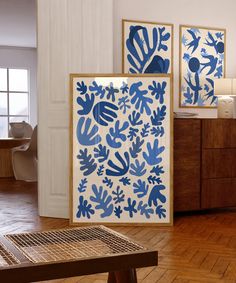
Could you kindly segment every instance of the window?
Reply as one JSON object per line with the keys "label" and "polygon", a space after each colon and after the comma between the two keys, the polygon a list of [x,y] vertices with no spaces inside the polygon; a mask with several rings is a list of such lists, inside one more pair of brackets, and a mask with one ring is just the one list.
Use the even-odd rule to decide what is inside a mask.
{"label": "window", "polygon": [[8,137],[9,127],[9,122],[20,122],[24,121],[29,122],[29,79],[28,70],[24,69],[18,69],[0,68],[0,138],[4,137]]}

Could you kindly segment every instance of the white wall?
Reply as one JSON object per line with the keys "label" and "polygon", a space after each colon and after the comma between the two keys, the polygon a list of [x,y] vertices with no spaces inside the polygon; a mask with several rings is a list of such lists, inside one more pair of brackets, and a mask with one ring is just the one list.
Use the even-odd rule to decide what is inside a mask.
{"label": "white wall", "polygon": [[236,77],[236,61],[235,57],[236,51],[236,34],[235,30],[236,24],[236,0],[228,0],[224,1],[220,0],[198,0],[198,1],[182,0],[114,0],[114,70],[117,74],[122,71],[121,63],[122,57],[122,50],[121,46],[122,38],[122,27],[121,23],[122,19],[138,20],[159,22],[170,23],[174,23],[174,111],[189,111],[199,113],[199,117],[216,117],[216,110],[202,109],[195,109],[191,108],[187,109],[179,109],[178,105],[179,101],[179,24],[185,24],[201,26],[226,28],[227,32],[226,41],[226,77]]}
{"label": "white wall", "polygon": [[0,47],[0,67],[17,68],[24,68],[29,70],[30,74],[30,124],[34,127],[37,123],[37,104],[36,81],[36,75],[37,59],[37,55],[36,50],[35,48],[11,47]]}

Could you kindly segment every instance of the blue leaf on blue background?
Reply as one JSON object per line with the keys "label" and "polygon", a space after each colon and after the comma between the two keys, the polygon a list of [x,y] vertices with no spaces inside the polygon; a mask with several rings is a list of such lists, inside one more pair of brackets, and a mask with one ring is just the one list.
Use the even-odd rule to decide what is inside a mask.
{"label": "blue leaf on blue background", "polygon": [[116,112],[118,109],[119,108],[115,105],[111,103],[101,101],[103,102],[98,102],[94,107],[93,112],[94,120],[95,118],[96,122],[103,126],[107,126],[109,124],[107,123],[113,122],[114,119],[118,117],[117,116]]}
{"label": "blue leaf on blue background", "polygon": [[158,166],[154,166],[150,172],[153,173],[154,173],[158,176],[159,176],[165,172],[163,168],[163,166],[156,165]]}
{"label": "blue leaf on blue background", "polygon": [[151,124],[148,123],[144,124],[142,130],[141,131],[141,135],[143,138],[148,136],[149,132],[150,125]]}
{"label": "blue leaf on blue background", "polygon": [[156,184],[154,183],[161,184],[162,182],[162,180],[158,177],[150,175],[147,179],[150,184]]}
{"label": "blue leaf on blue background", "polygon": [[157,157],[165,150],[165,148],[164,146],[158,147],[159,143],[158,139],[155,139],[153,145],[153,147],[151,147],[151,143],[149,141],[147,144],[147,148],[148,154],[147,152],[143,152],[143,156],[147,163],[152,166],[152,165],[156,165],[160,163],[162,160],[162,158],[161,157]]}
{"label": "blue leaf on blue background", "polygon": [[78,191],[81,193],[86,191],[87,185],[87,181],[88,183],[87,178],[83,178],[85,179],[81,179],[81,180],[78,187]]}
{"label": "blue leaf on blue background", "polygon": [[133,115],[129,114],[128,118],[130,122],[131,125],[133,126],[137,126],[142,124],[143,122],[141,119],[141,114],[138,112],[135,111],[135,109],[132,113],[132,114]]}
{"label": "blue leaf on blue background", "polygon": [[98,129],[99,130],[97,125],[93,125],[92,129],[91,126],[91,122],[93,121],[89,118],[85,119],[85,117],[81,117],[78,122],[77,127],[77,137],[78,141],[81,145],[90,146],[97,144],[100,142],[101,142],[101,137],[98,133]]}
{"label": "blue leaf on blue background", "polygon": [[104,172],[104,165],[100,165],[97,171],[97,175],[100,176],[102,176]]}
{"label": "blue leaf on blue background", "polygon": [[77,218],[86,217],[89,219],[90,219],[91,215],[92,215],[96,212],[93,209],[91,204],[89,204],[87,200],[85,200],[83,196],[80,196],[79,198],[79,202],[77,214],[76,213]]}
{"label": "blue leaf on blue background", "polygon": [[112,180],[110,179],[107,178],[109,177],[105,177],[103,180],[103,182],[107,187],[112,188],[113,184]]}
{"label": "blue leaf on blue background", "polygon": [[123,202],[124,200],[125,195],[123,190],[120,189],[120,185],[119,187],[118,185],[115,191],[112,191],[113,196],[114,195],[113,199],[115,202],[115,204]]}
{"label": "blue leaf on blue background", "polygon": [[111,215],[113,211],[112,197],[109,195],[107,190],[103,190],[103,188],[101,185],[98,190],[97,186],[94,183],[92,186],[92,191],[93,189],[94,196],[91,196],[90,199],[93,202],[97,203],[96,207],[95,205],[95,209],[99,209],[103,210],[103,213],[100,215],[102,218],[107,217]]}
{"label": "blue leaf on blue background", "polygon": [[138,179],[137,183],[133,183],[133,185],[134,193],[138,195],[136,196],[139,198],[145,197],[143,196],[147,195],[148,189],[149,189],[149,185],[147,184],[146,183],[146,182],[139,179]]}
{"label": "blue leaf on blue background", "polygon": [[131,142],[134,138],[135,137],[137,137],[137,132],[138,134],[139,129],[138,129],[131,127],[130,126],[129,131],[128,136],[127,136]]}
{"label": "blue leaf on blue background", "polygon": [[138,156],[138,152],[139,154],[142,150],[142,146],[144,142],[144,140],[141,140],[140,137],[136,137],[136,141],[134,142],[132,142],[132,146],[129,149],[130,154],[132,158],[137,158]]}
{"label": "blue leaf on blue background", "polygon": [[141,215],[146,215],[144,216],[148,219],[150,218],[150,214],[153,214],[154,212],[155,211],[151,208],[147,206],[149,205],[143,203],[143,201],[140,201],[138,205],[138,210],[139,210]]}
{"label": "blue leaf on blue background", "polygon": [[119,139],[123,141],[123,143],[126,139],[126,135],[121,132],[125,131],[128,128],[129,124],[126,120],[120,128],[120,122],[121,121],[117,120],[114,128],[110,128],[109,130],[109,134],[106,135],[106,139],[109,146],[115,148],[120,148],[122,144],[121,143],[120,141],[116,141]]}
{"label": "blue leaf on blue background", "polygon": [[138,176],[143,176],[146,172],[145,166],[145,162],[143,162],[140,164],[138,159],[136,159],[135,162],[135,164],[131,164],[130,167],[131,168],[129,172],[131,175]]}
{"label": "blue leaf on blue background", "polygon": [[130,185],[131,184],[131,180],[127,177],[122,177],[122,178],[118,180],[125,186]]}
{"label": "blue leaf on blue background", "polygon": [[157,111],[153,111],[153,115],[151,117],[152,125],[157,126],[163,125],[162,124],[163,120],[165,119],[166,113],[166,106],[164,105],[162,106],[157,108]]}
{"label": "blue leaf on blue background", "polygon": [[153,127],[151,130],[151,134],[155,136],[156,137],[160,136],[161,138],[164,134],[164,127],[162,126],[156,126],[158,127]]}
{"label": "blue leaf on blue background", "polygon": [[100,99],[104,98],[105,94],[105,90],[102,85],[99,85],[99,87],[96,81],[93,81],[91,86],[89,86],[89,89],[92,93],[93,91],[95,95],[100,97]]}
{"label": "blue leaf on blue background", "polygon": [[96,169],[97,168],[97,164],[96,164],[94,159],[93,159],[91,154],[88,154],[88,152],[87,148],[83,150],[80,150],[78,155],[77,156],[77,157],[80,161],[81,167],[80,165],[80,170],[83,171],[84,171],[83,174],[85,176],[92,174]]}
{"label": "blue leaf on blue background", "polygon": [[137,213],[137,209],[135,207],[137,202],[135,201],[137,200],[133,200],[129,197],[127,201],[127,206],[125,207],[124,208],[125,211],[129,212],[129,217],[132,218],[133,218],[134,213]]}
{"label": "blue leaf on blue background", "polygon": [[120,218],[121,215],[123,211],[122,212],[121,206],[117,206],[119,207],[115,207],[114,212],[116,217]]}
{"label": "blue leaf on blue background", "polygon": [[156,207],[156,213],[159,217],[161,220],[162,216],[164,218],[166,218],[166,209],[164,209],[162,205],[160,205]]}
{"label": "blue leaf on blue background", "polygon": [[100,163],[103,162],[108,159],[108,158],[110,151],[106,146],[102,146],[100,143],[98,146],[98,148],[94,148],[94,157],[97,158]]}
{"label": "blue leaf on blue background", "polygon": [[148,202],[149,206],[152,206],[152,203],[155,207],[156,206],[158,205],[158,201],[162,202],[160,203],[165,203],[166,201],[166,197],[160,192],[163,190],[165,190],[165,186],[163,185],[155,185],[152,190],[149,196]]}
{"label": "blue leaf on blue background", "polygon": [[83,80],[80,84],[80,82],[77,82],[77,91],[79,91],[81,95],[84,95],[87,91],[87,87],[84,82]]}
{"label": "blue leaf on blue background", "polygon": [[114,170],[108,169],[106,169],[106,174],[109,176],[120,176],[124,175],[128,172],[129,168],[129,165],[130,161],[128,152],[126,152],[124,153],[124,157],[123,159],[118,151],[117,153],[116,151],[115,156],[121,165],[121,167],[120,167],[117,165],[111,160],[108,161],[108,165]]}
{"label": "blue leaf on blue background", "polygon": [[82,97],[77,97],[77,103],[83,108],[77,111],[77,113],[81,115],[85,115],[89,114],[89,113],[92,109],[95,97],[94,98],[94,94],[90,94],[92,95],[90,97],[87,93],[85,96],[85,100],[84,101]]}

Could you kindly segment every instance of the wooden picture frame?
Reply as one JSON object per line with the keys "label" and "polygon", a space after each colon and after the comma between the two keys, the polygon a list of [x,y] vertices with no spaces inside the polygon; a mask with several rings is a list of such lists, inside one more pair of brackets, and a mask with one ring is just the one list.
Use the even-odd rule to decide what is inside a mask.
{"label": "wooden picture frame", "polygon": [[226,61],[226,29],[194,26],[190,25],[180,25],[179,30],[179,46],[180,44],[179,53],[179,74],[180,72],[179,81],[179,108],[209,108],[213,109],[217,107],[217,99],[214,95],[214,79],[225,77]]}
{"label": "wooden picture frame", "polygon": [[71,107],[70,132],[70,220],[71,224],[84,224],[99,223],[112,225],[116,224],[129,225],[173,225],[173,218],[172,162],[173,132],[173,121],[172,76],[167,74],[158,74],[135,75],[121,74],[117,75],[107,74],[70,74]]}

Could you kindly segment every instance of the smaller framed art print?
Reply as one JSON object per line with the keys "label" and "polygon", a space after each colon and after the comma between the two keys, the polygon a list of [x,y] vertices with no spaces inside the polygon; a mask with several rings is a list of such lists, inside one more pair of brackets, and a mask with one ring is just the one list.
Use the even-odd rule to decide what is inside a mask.
{"label": "smaller framed art print", "polygon": [[71,81],[71,186],[71,223],[93,223],[162,224],[172,224],[172,106],[171,79],[170,75],[93,75],[71,74]]}
{"label": "smaller framed art print", "polygon": [[179,94],[180,92],[179,107],[204,108],[213,108],[217,107],[217,98],[214,94],[214,79],[219,79],[225,76],[225,55],[226,33],[226,29],[189,26],[180,25],[180,87]]}
{"label": "smaller framed art print", "polygon": [[122,68],[124,73],[136,74],[141,73],[166,73],[168,74],[173,73],[173,25],[169,24],[150,22],[127,20],[123,20],[122,23],[122,38],[123,36],[122,47],[123,52],[122,56],[123,58],[122,62],[123,62]]}

